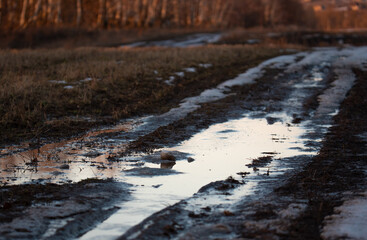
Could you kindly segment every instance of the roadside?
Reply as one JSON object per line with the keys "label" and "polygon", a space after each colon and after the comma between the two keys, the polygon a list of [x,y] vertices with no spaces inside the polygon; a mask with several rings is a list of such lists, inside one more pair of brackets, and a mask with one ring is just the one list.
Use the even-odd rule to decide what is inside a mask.
{"label": "roadside", "polygon": [[81,134],[93,127],[114,123],[127,117],[162,113],[178,105],[183,98],[196,95],[205,89],[215,86],[225,80],[229,79],[271,57],[281,54],[281,50],[274,48],[255,48],[243,46],[209,46],[200,48],[180,49],[105,49],[47,50],[2,51],[0,64],[3,71],[0,81],[3,87],[0,91],[1,107],[0,105],[1,141],[2,146],[29,140],[36,147],[42,145],[43,141],[49,141]]}

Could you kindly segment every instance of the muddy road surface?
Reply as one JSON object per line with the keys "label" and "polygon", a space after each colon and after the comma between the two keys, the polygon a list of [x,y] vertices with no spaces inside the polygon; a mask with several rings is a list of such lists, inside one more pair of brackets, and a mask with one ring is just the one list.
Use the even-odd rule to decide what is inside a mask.
{"label": "muddy road surface", "polygon": [[82,137],[29,150],[20,146],[1,149],[1,172],[0,239],[68,239],[72,238],[89,239],[313,239],[335,239],[340,238],[363,239],[366,204],[366,128],[367,47],[346,47],[342,48],[318,48],[305,52],[288,51],[283,55],[266,61],[242,74],[200,94],[183,100],[180,105],[164,114],[124,120],[113,128],[95,130]]}

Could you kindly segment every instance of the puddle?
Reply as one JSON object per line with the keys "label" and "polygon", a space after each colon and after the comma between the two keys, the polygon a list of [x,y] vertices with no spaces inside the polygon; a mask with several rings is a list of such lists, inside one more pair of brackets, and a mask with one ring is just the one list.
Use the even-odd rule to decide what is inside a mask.
{"label": "puddle", "polygon": [[[190,153],[189,157],[194,160],[190,162],[187,157],[179,157],[171,170],[174,174],[160,174],[160,170],[156,175],[130,175],[126,172],[122,173],[126,182],[136,186],[133,195],[135,200],[122,204],[119,211],[96,228],[82,237],[81,239],[98,239],[108,236],[112,239],[121,235],[132,226],[138,223],[150,215],[166,207],[191,196],[203,186],[211,182],[226,178],[231,176],[241,181],[242,177],[236,173],[243,172],[253,172],[252,168],[245,166],[260,156],[276,155],[276,158],[281,158],[299,155],[308,155],[315,154],[315,152],[305,151],[303,141],[299,138],[307,131],[302,126],[289,125],[290,118],[284,118],[280,121],[269,125],[266,119],[256,119],[246,116],[240,119],[213,125],[206,130],[195,135],[190,139],[173,148],[156,150],[155,156],[162,150],[175,152]],[[245,184],[238,193],[242,195],[250,193],[256,183]],[[142,165],[146,168],[157,169],[161,169],[161,165],[157,162],[146,162]],[[229,199],[238,200],[238,194],[231,196],[224,196]],[[271,171],[276,173],[276,165],[269,164]],[[266,172],[267,167],[253,174]],[[218,197],[214,197],[212,201],[218,204]],[[133,219],[127,219],[126,216],[133,216]],[[283,113],[278,115],[285,116]]]}
{"label": "puddle", "polygon": [[[251,176],[267,174],[274,175],[283,173],[287,167],[275,159],[304,155],[313,156],[317,150],[317,143],[329,127],[331,116],[337,112],[337,108],[342,98],[338,97],[341,93],[334,89],[347,91],[355,79],[350,79],[351,72],[336,72],[340,79],[320,98],[321,104],[315,117],[328,115],[327,121],[315,123],[314,119],[298,124],[292,124],[293,116],[301,112],[303,100],[313,92],[306,89],[322,88],[330,67],[329,63],[335,58],[339,61],[352,60],[357,64],[367,48],[362,51],[350,50],[340,52],[335,49],[328,49],[313,53],[302,53],[274,58],[265,62],[234,79],[226,81],[215,88],[206,90],[198,96],[184,99],[179,107],[159,116],[152,116],[121,124],[115,128],[94,131],[79,139],[46,145],[38,149],[17,154],[1,157],[0,181],[4,184],[22,184],[34,181],[59,183],[74,182],[89,178],[113,178],[119,181],[132,184],[132,200],[115,205],[121,209],[94,229],[80,238],[85,239],[114,239],[150,215],[166,207],[191,196],[203,186],[211,182],[225,179],[230,176],[242,181],[241,173],[251,172]],[[273,103],[283,105],[284,111],[268,114],[262,112],[244,115],[239,119],[213,125],[173,148],[156,150],[152,155],[141,155],[117,158],[115,153],[123,150],[128,142],[153,131],[158,128],[184,117],[189,113],[199,108],[202,103],[223,99],[232,86],[254,83],[263,74],[266,67],[279,68],[287,68],[286,73],[294,90],[284,102]],[[215,204],[223,200],[234,201],[247,194],[251,194],[257,183],[255,180],[245,184],[231,196],[214,197],[210,200]],[[274,161],[265,167],[259,167],[256,171],[246,166],[255,158],[273,155]],[[160,151],[173,151],[177,158],[175,162],[160,161]],[[306,145],[305,143],[312,132],[320,134],[313,138],[314,145]],[[301,72],[302,78],[290,78],[297,72]],[[117,136],[100,135],[117,132]],[[344,59],[335,57],[339,55],[347,55]],[[294,63],[299,57],[304,57],[301,61]],[[334,99],[331,105],[326,100]],[[310,72],[304,72],[310,70],[306,67],[312,67]]]}
{"label": "puddle", "polygon": [[[110,146],[108,142],[104,142],[101,147],[96,145],[99,143],[94,143],[93,139],[99,135],[104,134],[118,132],[127,132],[135,126],[138,122],[125,122],[108,129],[101,129],[89,132],[81,138],[64,141],[56,143],[47,144],[39,148],[1,157],[0,160],[0,182],[3,184],[21,184],[35,182],[49,182],[54,183],[77,182],[89,178],[101,177],[104,178],[112,178],[116,173],[115,166],[109,161],[109,157],[118,151],[123,149],[125,145],[121,144],[119,147],[117,142],[113,141]],[[6,154],[10,154],[14,147],[9,147]]]}

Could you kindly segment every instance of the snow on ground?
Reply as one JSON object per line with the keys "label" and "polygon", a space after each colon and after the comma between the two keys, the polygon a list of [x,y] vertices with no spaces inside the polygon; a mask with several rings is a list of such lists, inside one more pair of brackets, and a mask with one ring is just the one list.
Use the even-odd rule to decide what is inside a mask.
{"label": "snow on ground", "polygon": [[83,83],[84,82],[89,82],[93,80],[93,78],[88,77],[82,80],[79,81]]}
{"label": "snow on ground", "polygon": [[199,67],[208,68],[212,67],[213,65],[209,63],[204,64],[206,63],[203,63],[199,64]]}
{"label": "snow on ground", "polygon": [[195,73],[196,72],[196,68],[192,67],[188,68],[185,68],[184,71],[186,72],[190,72]]}
{"label": "snow on ground", "polygon": [[[325,218],[324,225],[321,234],[322,238],[326,240],[337,239],[351,239],[360,240],[367,239],[367,229],[366,225],[367,221],[367,192],[365,192],[356,197],[345,201],[342,206],[338,207],[334,209],[334,214],[329,216]],[[357,136],[363,139],[367,142],[367,132]],[[367,176],[367,170],[366,173]]]}
{"label": "snow on ground", "polygon": [[50,83],[57,84],[66,84],[68,83],[64,80],[49,80]]}
{"label": "snow on ground", "polygon": [[129,44],[125,44],[121,46],[126,48],[143,47],[177,47],[181,48],[190,47],[202,46],[204,45],[218,42],[222,35],[219,33],[201,33],[197,34],[193,34],[182,38],[172,40],[168,40],[152,41],[150,42],[146,41],[136,42]]}
{"label": "snow on ground", "polygon": [[185,73],[183,72],[175,72],[175,76],[176,75],[180,77],[184,77],[185,75]]}
{"label": "snow on ground", "polygon": [[367,191],[362,196],[351,200],[345,201],[343,205],[335,209],[334,210],[335,214],[327,217],[321,235],[323,239],[354,239],[358,240],[367,239],[367,229],[366,225],[367,221]]}
{"label": "snow on ground", "polygon": [[168,80],[165,80],[165,83],[168,85],[173,85],[175,78],[175,76],[170,76]]}

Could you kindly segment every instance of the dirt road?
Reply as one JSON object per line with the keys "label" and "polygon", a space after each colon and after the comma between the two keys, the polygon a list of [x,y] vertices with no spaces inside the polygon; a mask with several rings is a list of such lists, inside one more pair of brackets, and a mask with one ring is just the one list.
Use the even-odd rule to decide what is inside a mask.
{"label": "dirt road", "polygon": [[[47,179],[57,183],[82,180],[90,177],[114,179],[111,192],[115,193],[121,188],[121,194],[111,196],[115,201],[105,202],[102,210],[105,221],[95,218],[84,225],[79,221],[81,214],[92,211],[96,205],[94,197],[86,198],[69,214],[48,215],[31,204],[17,209],[3,205],[0,214],[14,213],[0,225],[1,238],[31,237],[61,239],[75,237],[86,239],[110,238],[131,239],[222,239],[248,238],[253,239],[306,239],[332,239],[346,237],[357,239],[364,234],[363,229],[357,230],[349,226],[358,226],[366,220],[359,210],[365,211],[366,151],[366,94],[367,47],[347,47],[342,49],[332,48],[318,48],[308,52],[295,53],[291,51],[282,56],[268,60],[240,75],[200,94],[183,100],[179,106],[162,115],[128,120],[113,130],[100,131],[75,141],[67,142],[44,151],[55,153],[50,157],[60,157],[56,163],[40,166],[21,164],[23,158],[15,156],[3,159],[2,163],[9,167],[1,173],[3,181],[14,178],[13,182],[22,183],[34,180]],[[38,217],[49,219],[37,227],[31,224],[20,227],[16,223],[23,219],[31,219],[35,210]],[[160,160],[161,151],[171,152],[175,157],[175,161]],[[16,187],[2,187],[2,196],[8,196]],[[102,184],[91,191],[97,194],[106,191]],[[73,190],[73,197],[77,199],[80,193]],[[66,204],[66,200],[62,197],[59,204]],[[61,221],[67,221],[65,225],[57,225]],[[37,167],[50,170],[39,171]],[[56,199],[47,199],[54,203]]]}

